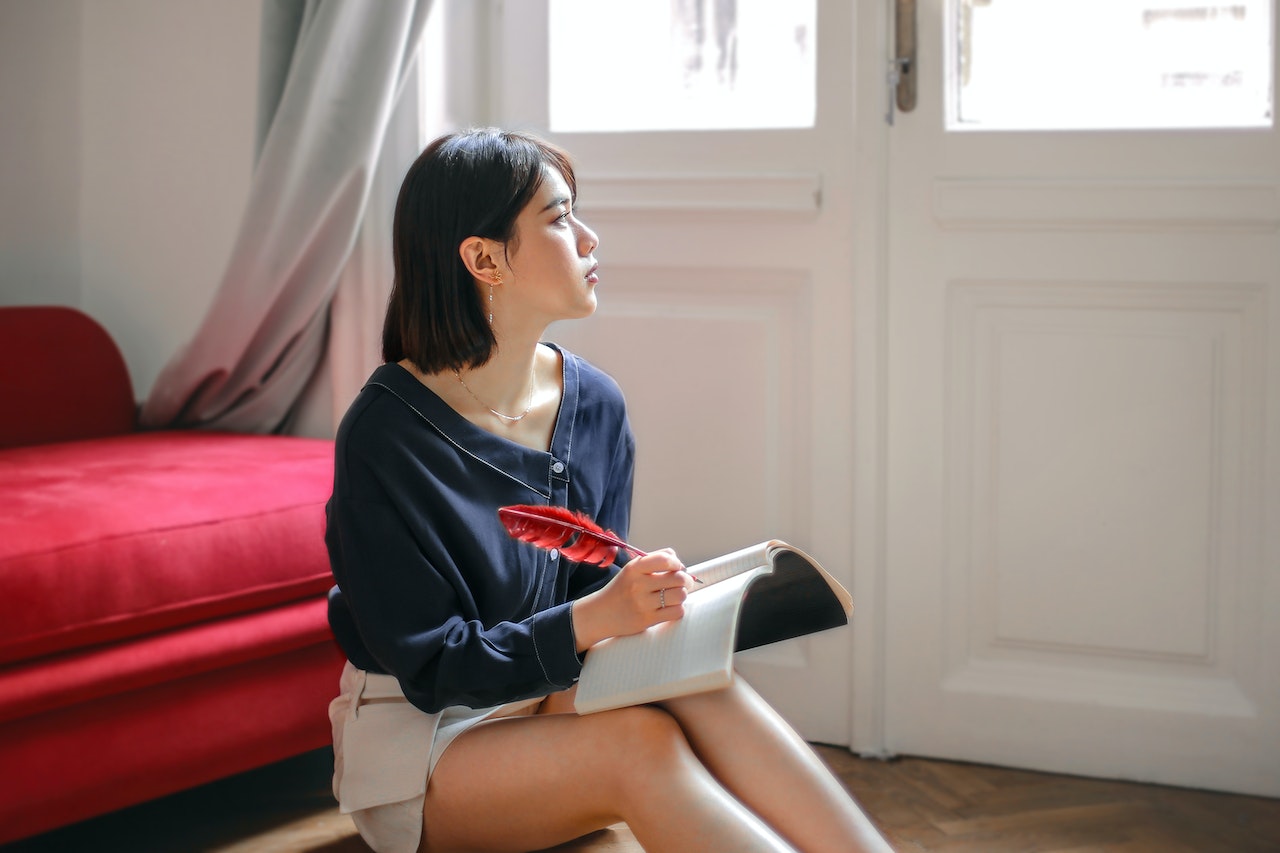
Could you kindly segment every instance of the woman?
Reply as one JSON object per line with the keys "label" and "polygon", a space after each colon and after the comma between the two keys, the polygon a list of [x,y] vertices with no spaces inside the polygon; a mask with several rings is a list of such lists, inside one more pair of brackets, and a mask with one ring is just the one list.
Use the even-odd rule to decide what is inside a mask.
{"label": "woman", "polygon": [[539,503],[571,507],[625,536],[631,502],[633,443],[621,393],[610,378],[573,354],[540,340],[551,321],[590,316],[596,308],[597,236],[575,216],[575,174],[564,152],[530,135],[483,130],[443,137],[429,145],[407,173],[397,203],[394,228],[395,280],[384,329],[384,365],[374,373],[339,427],[327,539],[336,585],[330,595],[330,623],[349,660],[330,712],[335,740],[335,794],[371,846],[380,851],[526,851],[548,847],[625,819],[646,851],[837,851],[890,849],[805,743],[745,684],[663,703],[580,716],[573,712],[573,689],[585,651],[600,640],[681,618],[689,576],[672,550],[662,550],[604,571],[510,539],[495,514],[501,505]]}

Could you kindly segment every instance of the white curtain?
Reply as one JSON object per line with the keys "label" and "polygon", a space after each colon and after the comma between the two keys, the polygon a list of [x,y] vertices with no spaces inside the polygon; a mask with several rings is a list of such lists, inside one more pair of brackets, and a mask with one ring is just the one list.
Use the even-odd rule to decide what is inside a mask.
{"label": "white curtain", "polygon": [[[289,430],[331,435],[334,412],[344,408],[352,392],[350,374],[365,374],[377,356],[376,340],[389,283],[390,199],[369,205],[374,185],[398,181],[417,147],[414,59],[431,0],[266,0],[260,123],[260,153],[244,218],[218,292],[194,339],[164,367],[142,409],[145,427],[195,427],[259,433]],[[330,340],[362,360],[354,365],[337,353],[326,360]],[[292,42],[292,50],[270,50],[278,41]],[[410,104],[397,116],[397,103]]]}
{"label": "white curtain", "polygon": [[410,75],[389,124],[370,191],[370,196],[354,247],[340,276],[331,304],[329,335],[325,354],[281,431],[316,437],[333,437],[337,424],[373,369],[381,363],[381,330],[393,279],[392,226],[395,200],[403,177],[422,147],[417,74]]}

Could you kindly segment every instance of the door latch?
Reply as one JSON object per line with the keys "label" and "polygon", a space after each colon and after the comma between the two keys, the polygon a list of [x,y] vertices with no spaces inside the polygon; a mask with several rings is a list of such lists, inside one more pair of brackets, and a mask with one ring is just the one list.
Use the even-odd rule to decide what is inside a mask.
{"label": "door latch", "polygon": [[910,112],[915,109],[917,97],[917,39],[916,0],[895,0],[894,13],[894,47],[887,77],[888,92],[886,122],[891,126],[894,122],[895,111]]}

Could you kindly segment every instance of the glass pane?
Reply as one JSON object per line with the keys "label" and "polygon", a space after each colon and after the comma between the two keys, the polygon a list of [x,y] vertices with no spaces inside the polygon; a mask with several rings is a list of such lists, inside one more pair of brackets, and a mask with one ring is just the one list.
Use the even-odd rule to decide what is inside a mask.
{"label": "glass pane", "polygon": [[549,51],[550,125],[556,132],[788,128],[813,127],[815,111],[816,0],[583,0],[550,0]]}
{"label": "glass pane", "polygon": [[1273,114],[1273,0],[1233,0],[1224,3],[1199,0],[950,0],[951,43],[948,129],[1131,129],[1160,128],[1271,127]]}

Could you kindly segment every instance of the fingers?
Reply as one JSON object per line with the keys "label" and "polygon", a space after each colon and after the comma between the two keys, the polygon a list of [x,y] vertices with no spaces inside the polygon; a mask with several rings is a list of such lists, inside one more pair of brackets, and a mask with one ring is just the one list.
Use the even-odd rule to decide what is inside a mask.
{"label": "fingers", "polygon": [[657,589],[653,596],[656,601],[656,609],[663,610],[682,607],[688,596],[688,588],[684,586],[664,586]]}
{"label": "fingers", "polygon": [[637,585],[643,590],[659,597],[659,606],[655,609],[663,609],[669,604],[682,604],[687,590],[691,589],[695,579],[685,569],[683,564],[671,549],[663,549],[627,564],[623,571],[634,571]]}
{"label": "fingers", "polygon": [[[676,621],[684,616],[684,603],[689,592],[685,586],[671,586],[669,587],[660,587],[651,597],[657,601],[654,605],[655,611],[655,624],[662,622]],[[667,577],[674,577],[674,574]]]}
{"label": "fingers", "polygon": [[684,617],[684,604],[692,579],[672,549],[663,549],[628,561],[605,586],[575,601],[572,610],[573,625],[577,651],[582,652],[605,638],[635,634],[661,623],[675,621]]}
{"label": "fingers", "polygon": [[650,552],[646,556],[637,558],[628,562],[623,569],[648,574],[680,571],[684,569],[684,565],[670,547]]}
{"label": "fingers", "polygon": [[615,581],[629,592],[627,597],[635,611],[634,616],[643,623],[643,627],[680,619],[684,614],[684,604],[693,578],[684,570],[684,566],[672,549],[661,549],[627,563]]}
{"label": "fingers", "polygon": [[664,587],[680,587],[691,589],[696,580],[686,569],[684,565],[670,548],[650,553],[642,558],[638,558],[626,564],[623,571],[632,571],[651,576],[654,583],[653,589]]}

